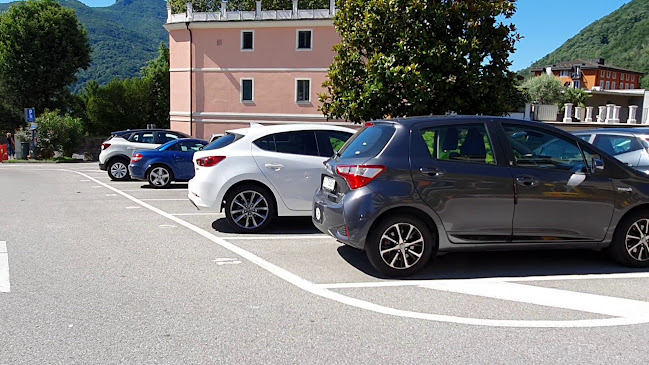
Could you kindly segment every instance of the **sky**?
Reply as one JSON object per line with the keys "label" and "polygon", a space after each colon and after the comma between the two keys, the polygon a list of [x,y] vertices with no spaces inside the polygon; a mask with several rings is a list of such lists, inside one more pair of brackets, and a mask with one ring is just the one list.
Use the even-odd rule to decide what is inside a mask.
{"label": "sky", "polygon": [[[520,35],[524,37],[516,46],[517,50],[511,57],[513,62],[512,70],[516,71],[528,67],[535,61],[550,53],[591,23],[609,14],[631,0],[517,0],[517,11],[511,20],[516,26]],[[85,4],[92,7],[108,6],[113,4],[116,0],[80,0]],[[13,0],[0,0],[0,2],[9,2]]]}

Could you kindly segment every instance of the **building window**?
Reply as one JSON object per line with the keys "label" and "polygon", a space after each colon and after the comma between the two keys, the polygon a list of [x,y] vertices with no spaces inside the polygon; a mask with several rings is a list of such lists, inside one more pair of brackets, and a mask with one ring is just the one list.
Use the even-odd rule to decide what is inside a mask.
{"label": "building window", "polygon": [[630,89],[630,85],[631,86],[628,82],[626,85],[626,89]]}
{"label": "building window", "polygon": [[601,70],[600,75],[601,77],[605,77],[605,71],[603,70]]}
{"label": "building window", "polygon": [[250,30],[243,30],[245,31],[241,31],[241,50],[250,51],[254,50],[254,41],[253,43],[254,35],[254,31]]}
{"label": "building window", "polygon": [[635,75],[632,75],[631,77],[631,81],[635,81]]}
{"label": "building window", "polygon": [[581,87],[580,81],[578,80],[577,80],[573,82],[573,88],[576,89],[580,89]]}
{"label": "building window", "polygon": [[606,85],[605,89],[610,89],[610,81],[606,81]]}
{"label": "building window", "polygon": [[625,85],[624,82],[621,82],[620,85],[620,89],[625,89]]}
{"label": "building window", "polygon": [[311,79],[296,79],[296,103],[310,103],[310,85]]}
{"label": "building window", "polygon": [[600,88],[603,89],[604,89],[605,82],[603,81],[601,81],[600,84]]}
{"label": "building window", "polygon": [[629,81],[630,79],[630,74],[626,74],[626,80]]}
{"label": "building window", "polygon": [[560,72],[560,76],[563,77],[568,77],[570,76],[569,71],[565,70],[563,70]]}
{"label": "building window", "polygon": [[297,30],[297,49],[300,50],[311,50],[312,48],[312,31],[310,30]]}
{"label": "building window", "polygon": [[611,87],[612,90],[615,90],[616,88],[616,82],[612,82]]}
{"label": "building window", "polygon": [[611,77],[611,72],[609,71],[607,71],[607,73],[606,77],[609,78]]}
{"label": "building window", "polygon": [[240,80],[241,86],[241,102],[246,103],[248,103],[253,102],[254,98],[254,83],[253,79],[242,79]]}
{"label": "building window", "polygon": [[634,89],[635,87],[636,86],[632,84],[630,88],[630,89]]}
{"label": "building window", "polygon": [[617,72],[613,72],[613,76],[612,77],[613,79],[617,79]]}

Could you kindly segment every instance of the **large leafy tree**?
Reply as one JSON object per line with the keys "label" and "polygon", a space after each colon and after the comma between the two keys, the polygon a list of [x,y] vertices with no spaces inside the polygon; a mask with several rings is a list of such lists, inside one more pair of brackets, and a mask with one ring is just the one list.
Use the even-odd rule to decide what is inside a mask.
{"label": "large leafy tree", "polygon": [[515,0],[478,0],[466,1],[432,0],[337,0],[338,10],[334,23],[341,37],[341,43],[335,46],[336,55],[325,83],[327,93],[320,95],[321,109],[327,117],[358,122],[386,117],[448,113],[501,115],[510,109],[510,96],[515,85],[515,75],[507,69],[511,64],[509,58],[519,37],[513,24],[506,24],[498,20],[510,18],[515,11]]}
{"label": "large leafy tree", "polygon": [[5,12],[0,14],[0,86],[3,95],[9,96],[7,102],[17,109],[25,107],[35,107],[38,114],[48,109],[63,108],[70,100],[69,86],[76,81],[76,72],[89,66],[91,49],[88,42],[87,32],[78,20],[74,10],[63,7],[54,0],[29,0],[14,4]]}
{"label": "large leafy tree", "polygon": [[534,77],[526,81],[523,86],[527,91],[532,102],[542,104],[558,104],[562,98],[562,93],[565,89],[562,85],[560,80],[554,76],[543,73],[542,75]]}
{"label": "large leafy tree", "polygon": [[168,128],[170,125],[169,115],[170,105],[170,84],[169,61],[169,48],[162,42],[159,47],[159,54],[157,58],[150,61],[141,71],[142,79],[146,82],[149,92],[149,104],[150,111],[148,118],[150,124],[154,124],[160,128]]}

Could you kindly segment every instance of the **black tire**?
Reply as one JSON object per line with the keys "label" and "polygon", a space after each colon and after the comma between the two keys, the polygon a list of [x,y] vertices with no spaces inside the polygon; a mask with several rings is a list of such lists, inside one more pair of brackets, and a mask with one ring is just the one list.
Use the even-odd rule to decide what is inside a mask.
{"label": "black tire", "polygon": [[121,158],[117,158],[110,161],[107,166],[107,173],[111,180],[116,181],[125,181],[130,179],[130,175],[128,169],[129,161]]}
{"label": "black tire", "polygon": [[[400,277],[413,275],[424,268],[438,248],[437,235],[423,221],[411,215],[402,214],[389,217],[378,223],[369,234],[365,246],[366,254],[373,267],[382,274],[391,277]],[[413,244],[402,249],[398,247],[398,242],[413,243]],[[381,255],[381,250],[393,249]],[[411,232],[409,227],[416,228]],[[389,240],[394,236],[394,241]],[[401,233],[401,240],[398,238]],[[419,241],[422,243],[414,243]]]}
{"label": "black tire", "polygon": [[[638,211],[624,218],[617,226],[611,243],[606,252],[616,261],[623,265],[631,267],[639,267],[644,268],[649,267],[649,211]],[[635,239],[636,236],[641,239]]]}
{"label": "black tire", "polygon": [[[237,231],[243,233],[253,233],[262,231],[268,227],[276,213],[276,209],[272,195],[268,189],[254,184],[245,184],[232,189],[226,194],[225,201],[225,210],[226,218],[230,225]],[[265,211],[266,213],[265,218],[263,218]],[[256,202],[258,204],[253,206]]]}
{"label": "black tire", "polygon": [[165,165],[153,165],[147,173],[147,180],[150,186],[154,188],[159,189],[167,188],[171,183],[174,179],[174,177],[172,169]]}

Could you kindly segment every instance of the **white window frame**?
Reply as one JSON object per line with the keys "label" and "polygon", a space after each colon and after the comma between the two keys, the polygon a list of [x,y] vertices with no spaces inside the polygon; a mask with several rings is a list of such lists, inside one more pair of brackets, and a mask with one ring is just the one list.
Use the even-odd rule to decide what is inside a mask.
{"label": "white window frame", "polygon": [[612,77],[613,79],[617,79],[617,72],[613,72]]}
{"label": "white window frame", "polygon": [[567,70],[564,70],[560,71],[560,76],[563,77],[568,77],[570,76],[570,72]]}
{"label": "white window frame", "polygon": [[[296,51],[312,51],[313,49],[313,29],[296,29]],[[310,32],[310,48],[299,48],[299,36],[300,32],[306,32],[306,31]]]}
{"label": "white window frame", "polygon": [[[240,50],[243,52],[250,52],[254,51],[255,38],[255,34],[254,30],[241,30],[240,37]],[[243,37],[244,33],[249,33],[247,32],[252,33],[252,48],[248,49],[245,49],[243,48],[244,44],[244,39]]]}
{"label": "white window frame", "polygon": [[[254,78],[246,77],[248,78],[240,78],[240,102],[245,104],[248,103],[254,103],[255,97],[255,85]],[[247,80],[251,81],[252,91],[251,89],[252,99],[250,100],[244,100],[243,98],[244,90],[243,81],[249,81]]]}
{"label": "white window frame", "polygon": [[607,76],[605,77],[610,78],[611,76],[611,71],[607,71]]}
{"label": "white window frame", "polygon": [[606,81],[606,88],[604,89],[610,89],[610,81]]}
{"label": "white window frame", "polygon": [[605,71],[603,70],[601,70],[600,77],[605,77]]}
{"label": "white window frame", "polygon": [[623,86],[625,86],[624,82],[621,82],[620,85],[620,89],[625,89],[625,87]]}
{"label": "white window frame", "polygon": [[630,74],[626,74],[626,81],[629,81],[630,79]]}
{"label": "white window frame", "polygon": [[616,90],[616,82],[612,82],[611,85],[611,90]]}
{"label": "white window frame", "polygon": [[575,80],[574,82],[573,80],[573,88],[576,89],[580,89],[581,87],[581,82],[579,80]]}
{"label": "white window frame", "polygon": [[631,81],[635,82],[635,75],[631,75]]}
{"label": "white window frame", "polygon": [[603,91],[605,85],[605,81],[603,80],[601,81],[600,82],[600,87]]}
{"label": "white window frame", "polygon": [[[311,99],[311,95],[313,91],[312,86],[312,82],[311,78],[296,78],[295,81],[295,89],[294,87],[295,92],[294,99],[296,104],[310,104],[312,103]],[[300,81],[308,81],[309,83],[309,89],[308,100],[302,100],[298,101],[297,96],[298,98],[298,82]]]}

